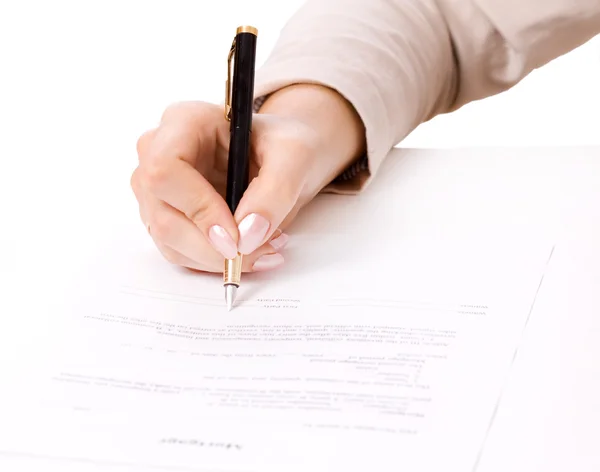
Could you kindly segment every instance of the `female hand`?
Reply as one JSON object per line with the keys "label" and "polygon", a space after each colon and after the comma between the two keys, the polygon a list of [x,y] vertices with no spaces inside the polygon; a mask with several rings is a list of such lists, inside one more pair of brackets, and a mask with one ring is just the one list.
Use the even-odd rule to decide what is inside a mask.
{"label": "female hand", "polygon": [[[131,184],[139,204],[140,216],[159,250],[169,262],[192,269],[211,272],[223,272],[223,258],[233,258],[238,251],[244,255],[243,270],[247,272],[276,268],[284,262],[279,252],[287,241],[287,235],[282,232],[302,207],[308,202],[345,167],[353,156],[347,152],[347,144],[340,146],[338,152],[332,149],[331,125],[319,127],[328,114],[312,116],[304,112],[308,99],[316,100],[342,100],[335,92],[316,86],[301,86],[278,92],[266,101],[260,113],[254,116],[251,147],[250,184],[233,216],[225,202],[229,131],[229,122],[224,119],[222,107],[200,102],[175,104],[166,110],[158,127],[143,134],[138,141],[139,165],[132,175]],[[336,106],[349,114],[349,106],[344,102]],[[339,130],[339,117],[329,119]]]}

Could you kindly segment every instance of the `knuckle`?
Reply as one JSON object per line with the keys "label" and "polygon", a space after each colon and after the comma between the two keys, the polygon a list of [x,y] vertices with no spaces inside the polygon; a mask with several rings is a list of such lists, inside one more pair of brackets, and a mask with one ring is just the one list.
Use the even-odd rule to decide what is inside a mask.
{"label": "knuckle", "polygon": [[198,195],[190,200],[188,208],[190,209],[186,211],[186,216],[198,227],[202,227],[208,219],[210,215],[212,206],[210,200],[207,196],[203,195]]}
{"label": "knuckle", "polygon": [[155,133],[155,130],[150,130],[143,133],[138,139],[136,143],[136,150],[139,158],[145,154]]}
{"label": "knuckle", "polygon": [[132,173],[130,179],[130,186],[136,196],[138,195],[140,186],[139,185],[139,168],[136,168]]}
{"label": "knuckle", "polygon": [[147,165],[144,169],[141,179],[143,181],[143,185],[152,191],[163,187],[169,178],[169,173],[168,169],[163,165],[159,163],[153,163]]}
{"label": "knuckle", "polygon": [[143,194],[144,186],[142,180],[142,173],[139,167],[134,170],[135,171],[131,174],[130,181],[130,186],[137,200],[140,201],[143,199]]}
{"label": "knuckle", "polygon": [[150,225],[153,236],[158,240],[165,242],[170,240],[173,223],[171,217],[167,211],[157,211],[153,216]]}
{"label": "knuckle", "polygon": [[168,105],[163,112],[160,121],[162,123],[170,121],[174,118],[178,118],[187,107],[187,102],[175,102]]}

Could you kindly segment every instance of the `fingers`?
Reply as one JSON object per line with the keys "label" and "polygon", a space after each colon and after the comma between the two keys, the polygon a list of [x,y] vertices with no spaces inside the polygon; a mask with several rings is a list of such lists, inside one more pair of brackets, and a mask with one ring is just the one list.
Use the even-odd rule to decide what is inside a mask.
{"label": "fingers", "polygon": [[204,272],[208,272],[209,268],[199,263],[188,258],[170,247],[165,245],[158,240],[153,238],[155,244],[160,252],[166,260],[172,264],[194,270]]}
{"label": "fingers", "polygon": [[150,168],[145,175],[145,187],[153,196],[179,211],[188,220],[189,224],[195,226],[206,240],[213,243],[213,247],[225,257],[230,258],[235,257],[237,250],[236,243],[237,229],[230,211],[223,198],[205,178],[193,168],[181,160],[177,159],[164,165],[159,165],[155,168]]}
{"label": "fingers", "polygon": [[292,159],[264,159],[263,164],[256,178],[252,180],[235,214],[235,219],[240,222],[238,226],[239,238],[238,251],[243,254],[250,254],[272,237],[274,232],[285,222],[289,215],[294,212],[304,187],[306,171],[302,167],[306,162],[301,155],[295,155],[292,147],[284,151],[281,147],[275,147],[268,152],[287,152],[292,154]]}
{"label": "fingers", "polygon": [[233,251],[229,253],[230,258],[234,257],[237,253],[234,241],[224,239],[228,236],[222,234],[220,239],[216,237],[216,245],[207,239],[199,228],[182,213],[159,200],[155,200],[146,217],[146,222],[149,227],[149,231],[154,239],[175,250],[187,258],[201,264],[206,267],[213,267],[222,266],[223,256],[213,249],[215,245],[223,248],[224,252],[230,252],[229,246],[233,246]]}
{"label": "fingers", "polygon": [[[156,200],[149,202],[147,198],[143,211],[143,219],[147,222],[149,232],[159,250],[169,262],[196,270],[208,272],[223,272],[223,257],[213,250],[213,246],[220,243],[213,241],[212,244],[205,239],[201,231],[184,215],[163,202]],[[283,262],[283,257],[276,252],[284,247],[288,237],[279,231],[274,234],[273,240],[259,248],[252,255],[244,257],[242,269],[246,272],[265,270],[277,267]],[[237,255],[237,249],[232,256]]]}
{"label": "fingers", "polygon": [[[284,263],[284,259],[282,255],[274,251],[273,247],[268,244],[252,255],[243,257],[242,271],[246,273],[251,272],[258,272],[276,269]],[[223,262],[219,267],[207,266],[197,262],[189,258],[170,247],[164,244],[155,238],[153,238],[155,244],[165,259],[172,264],[194,270],[203,272],[222,273],[223,269]]]}
{"label": "fingers", "polygon": [[221,107],[199,103],[185,103],[170,107],[163,115],[159,127],[146,133],[139,138],[137,148],[140,163],[132,177],[131,184],[140,206],[140,214],[158,248],[167,260],[175,264],[201,271],[223,272],[223,258],[234,258],[238,252],[243,253],[243,272],[273,269],[282,264],[283,259],[279,252],[288,240],[278,228],[292,221],[306,195],[305,188],[313,157],[306,144],[309,140],[295,121],[279,127],[277,119],[259,125],[254,134],[260,144],[254,145],[252,165],[259,168],[233,217],[222,195],[226,165],[229,122],[223,119]]}
{"label": "fingers", "polygon": [[[167,229],[177,222],[176,227],[186,228],[181,237],[188,240],[181,244],[185,247],[194,247],[193,242],[204,241],[203,245],[197,247],[196,254],[183,254],[196,261],[208,258],[203,263],[211,265],[216,256],[215,251],[223,257],[232,258],[237,254],[237,226],[223,198],[204,176],[213,165],[217,154],[217,134],[221,132],[220,128],[227,125],[221,113],[217,115],[217,107],[204,104],[178,104],[167,109],[158,128],[141,136],[137,146],[140,164],[132,179],[132,186],[141,206],[148,205],[145,199],[157,200],[176,210],[172,212],[161,211],[158,215],[169,215],[166,222],[158,221],[158,229],[173,234],[175,230]],[[207,248],[206,241],[212,246],[212,250]],[[198,251],[203,251],[204,256],[197,255]],[[195,233],[192,226],[197,228]]]}

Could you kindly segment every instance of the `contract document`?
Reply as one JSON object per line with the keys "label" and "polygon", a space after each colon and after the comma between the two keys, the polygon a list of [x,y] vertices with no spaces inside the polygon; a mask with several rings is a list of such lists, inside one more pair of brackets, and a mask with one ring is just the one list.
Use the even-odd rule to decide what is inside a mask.
{"label": "contract document", "polygon": [[52,314],[54,329],[47,334],[47,345],[40,347],[38,367],[3,385],[0,418],[0,470],[3,461],[27,461],[26,470],[93,470],[246,471],[471,471],[475,467],[505,381],[552,252],[552,245],[501,238],[487,241],[444,238],[404,238],[399,244],[364,244],[360,252],[352,250],[356,241],[342,242],[336,237],[300,232],[287,250],[288,267],[272,273],[244,275],[236,308],[226,311],[220,275],[200,274],[170,266],[149,243],[118,243],[105,251],[73,295],[72,311]]}

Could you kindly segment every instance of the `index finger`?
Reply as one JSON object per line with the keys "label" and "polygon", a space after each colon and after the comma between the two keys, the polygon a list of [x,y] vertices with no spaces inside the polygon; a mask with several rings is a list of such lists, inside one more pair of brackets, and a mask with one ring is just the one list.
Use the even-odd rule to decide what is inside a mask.
{"label": "index finger", "polygon": [[206,110],[197,106],[176,107],[170,112],[165,114],[159,128],[152,133],[151,138],[140,147],[140,177],[141,185],[154,196],[182,213],[196,225],[209,241],[214,234],[228,235],[235,245],[238,237],[237,226],[225,201],[213,186],[198,170],[204,168],[208,171],[214,165],[217,149],[217,133],[222,132],[219,128],[228,125],[221,114],[216,114],[213,106]]}

